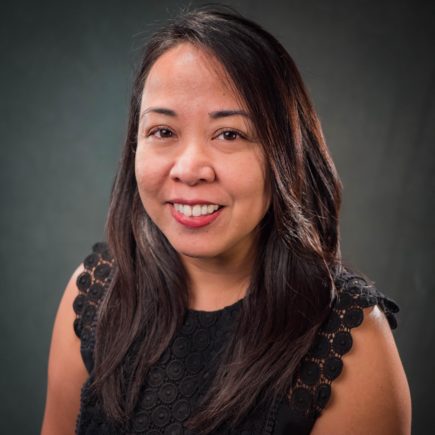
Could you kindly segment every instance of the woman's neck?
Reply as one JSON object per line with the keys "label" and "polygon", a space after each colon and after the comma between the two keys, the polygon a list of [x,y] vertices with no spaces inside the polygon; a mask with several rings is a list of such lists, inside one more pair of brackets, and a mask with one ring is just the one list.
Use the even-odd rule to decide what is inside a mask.
{"label": "woman's neck", "polygon": [[207,258],[198,258],[181,256],[182,261],[189,277],[189,308],[204,311],[214,311],[225,307],[234,303],[245,296],[250,280],[254,260],[252,255],[245,255],[238,258],[219,257]]}

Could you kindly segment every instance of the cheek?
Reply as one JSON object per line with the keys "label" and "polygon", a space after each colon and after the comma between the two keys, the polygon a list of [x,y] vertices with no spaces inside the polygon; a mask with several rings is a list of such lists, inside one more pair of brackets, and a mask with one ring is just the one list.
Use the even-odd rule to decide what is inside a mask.
{"label": "cheek", "polygon": [[135,176],[139,191],[140,194],[143,200],[145,195],[151,195],[157,193],[163,183],[164,177],[164,168],[156,159],[137,151],[135,162]]}
{"label": "cheek", "polygon": [[251,158],[245,158],[233,173],[234,186],[240,185],[241,189],[240,193],[253,203],[262,208],[267,208],[269,201],[269,189],[267,187],[265,166],[262,157],[256,154],[249,157]]}

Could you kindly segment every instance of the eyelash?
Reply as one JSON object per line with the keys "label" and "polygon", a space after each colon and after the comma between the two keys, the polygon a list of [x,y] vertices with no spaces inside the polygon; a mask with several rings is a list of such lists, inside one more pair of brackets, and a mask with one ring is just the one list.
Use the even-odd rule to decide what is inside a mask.
{"label": "eyelash", "polygon": [[[146,137],[148,137],[153,136],[158,138],[159,139],[167,139],[172,138],[174,133],[168,128],[163,127],[159,127],[154,129],[153,129],[147,133]],[[224,129],[219,132],[215,137],[217,137],[223,134],[228,133],[234,134],[238,136],[239,140],[240,139],[246,140],[247,139],[246,135],[245,135],[239,131],[234,129]],[[170,133],[170,136],[166,136],[162,137],[155,136],[155,134],[159,132],[161,133],[163,131]],[[233,139],[228,140],[231,141],[235,140],[238,138],[237,137]]]}
{"label": "eyelash", "polygon": [[[227,129],[220,131],[218,135],[219,136],[222,134],[227,133],[231,133],[237,135],[239,139],[242,139],[246,140],[247,139],[246,135],[245,135],[237,130],[233,129]],[[230,139],[230,141],[236,140],[234,139]]]}
{"label": "eyelash", "polygon": [[[154,136],[158,138],[158,139],[162,139],[171,138],[173,134],[173,133],[170,129],[162,127],[158,127],[158,128],[153,129],[146,134],[146,137],[149,137]],[[164,131],[171,133],[171,136],[167,137],[160,137],[155,136],[155,133],[160,132],[161,132]]]}

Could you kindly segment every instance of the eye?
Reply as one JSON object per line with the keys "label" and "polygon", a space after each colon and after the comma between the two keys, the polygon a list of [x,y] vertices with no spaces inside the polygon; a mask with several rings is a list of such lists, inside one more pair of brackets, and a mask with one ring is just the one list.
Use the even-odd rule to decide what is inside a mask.
{"label": "eye", "polygon": [[162,127],[157,127],[159,128],[152,129],[147,135],[147,137],[155,137],[159,139],[170,138],[172,138],[174,134],[170,129]]}
{"label": "eye", "polygon": [[246,139],[246,136],[240,132],[236,130],[223,130],[225,131],[221,131],[217,136],[217,138],[222,137],[224,140],[229,141],[233,141],[237,139]]}

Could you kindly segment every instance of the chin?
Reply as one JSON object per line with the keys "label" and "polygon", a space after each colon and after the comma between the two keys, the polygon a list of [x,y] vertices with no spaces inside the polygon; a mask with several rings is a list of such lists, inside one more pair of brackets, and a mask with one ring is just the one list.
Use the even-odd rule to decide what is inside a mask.
{"label": "chin", "polygon": [[211,258],[215,257],[219,255],[219,253],[212,252],[209,250],[202,250],[200,249],[196,250],[190,249],[180,250],[176,249],[177,252],[181,255],[192,258]]}
{"label": "chin", "polygon": [[214,249],[210,247],[210,245],[205,244],[201,244],[201,246],[193,246],[190,243],[187,247],[185,244],[181,245],[173,244],[173,248],[181,255],[188,257],[195,258],[211,258],[219,256],[222,252],[218,249]]}

